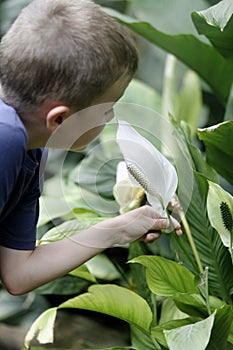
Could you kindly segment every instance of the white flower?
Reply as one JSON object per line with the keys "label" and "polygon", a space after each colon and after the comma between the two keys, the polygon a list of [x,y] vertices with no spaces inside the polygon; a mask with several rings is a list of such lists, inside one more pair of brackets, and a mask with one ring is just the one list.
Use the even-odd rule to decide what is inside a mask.
{"label": "white flower", "polygon": [[146,193],[148,202],[162,215],[166,215],[166,208],[173,195],[174,195],[178,184],[178,179],[176,171],[174,167],[150,142],[139,134],[131,125],[123,121],[119,121],[118,129],[116,138],[119,146],[124,157],[129,176],[134,184],[143,188]]}
{"label": "white flower", "polygon": [[126,164],[124,161],[122,161],[118,163],[116,176],[116,183],[113,189],[113,193],[116,200],[120,207],[120,213],[124,213],[135,208],[139,207],[141,203],[141,201],[145,195],[144,191],[138,184],[136,185],[132,182],[129,176]]}

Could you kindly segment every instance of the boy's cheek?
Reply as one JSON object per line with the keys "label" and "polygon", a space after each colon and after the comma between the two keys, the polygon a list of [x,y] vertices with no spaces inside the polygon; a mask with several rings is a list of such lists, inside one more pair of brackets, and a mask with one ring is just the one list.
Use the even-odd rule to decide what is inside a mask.
{"label": "boy's cheek", "polygon": [[84,134],[71,146],[71,150],[79,152],[84,150],[101,132],[104,129],[105,125],[101,125],[101,126],[96,127],[88,131]]}

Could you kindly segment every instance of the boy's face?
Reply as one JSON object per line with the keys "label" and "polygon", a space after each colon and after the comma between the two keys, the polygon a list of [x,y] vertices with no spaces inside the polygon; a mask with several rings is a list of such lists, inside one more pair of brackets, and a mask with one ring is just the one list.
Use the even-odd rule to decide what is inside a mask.
{"label": "boy's face", "polygon": [[114,115],[113,107],[115,102],[122,96],[130,80],[128,77],[120,78],[116,83],[115,83],[100,97],[94,100],[93,101],[90,107],[78,112],[72,114],[68,117],[63,122],[50,138],[48,147],[56,147],[78,152],[84,150],[90,142],[94,140],[100,133],[103,129],[106,123],[113,119]]}

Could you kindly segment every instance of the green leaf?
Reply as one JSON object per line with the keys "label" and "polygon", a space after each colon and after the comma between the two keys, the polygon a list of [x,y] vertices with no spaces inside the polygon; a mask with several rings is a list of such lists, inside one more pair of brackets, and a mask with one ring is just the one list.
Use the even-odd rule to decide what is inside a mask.
{"label": "green leaf", "polygon": [[190,128],[192,137],[196,134],[196,130],[198,126],[201,114],[202,100],[200,80],[198,76],[195,72],[189,70],[184,77],[183,83],[178,97],[179,101],[178,110],[176,114],[178,120],[182,120],[186,121]]}
{"label": "green leaf", "polygon": [[233,184],[233,169],[232,165],[233,161],[233,121],[227,121],[211,127],[198,130],[198,135],[200,140],[204,141],[206,148],[207,155],[206,157],[209,164],[214,167],[216,171],[226,179],[229,183]]}
{"label": "green leaf", "polygon": [[116,169],[119,159],[108,159],[103,151],[102,144],[101,146],[94,148],[88,156],[82,160],[82,162],[74,169],[73,173],[76,174],[74,178],[75,181],[78,185],[95,193],[97,193],[103,197],[109,199],[113,199],[112,189],[115,183],[116,177]]}
{"label": "green leaf", "polygon": [[[186,130],[175,122],[174,125],[183,141],[187,146],[191,157],[191,161],[187,158],[195,176],[192,189],[190,185],[190,178],[181,175],[178,182],[182,181],[183,191],[181,198],[180,197],[181,204],[187,200],[191,190],[192,196],[185,214],[203,267],[209,267],[209,290],[210,294],[219,296],[227,302],[231,302],[230,294],[233,287],[233,282],[232,265],[229,253],[222,243],[218,234],[209,221],[206,204],[208,192],[208,183],[207,179],[211,179],[211,181],[215,181],[211,175],[213,169],[208,166],[203,157],[198,149],[199,154],[197,158],[197,147],[190,143],[190,139],[186,134]],[[179,261],[182,263],[195,274],[199,273],[194,263],[194,259],[193,254],[190,248],[185,232],[182,236],[178,238],[174,235],[170,235],[171,248],[174,253],[174,257],[178,257]]]}
{"label": "green leaf", "polygon": [[233,83],[231,88],[229,97],[227,103],[224,117],[224,121],[226,121],[233,120]]}
{"label": "green leaf", "polygon": [[[200,294],[177,294],[173,296],[172,297],[172,298],[179,309],[183,312],[191,316],[198,317],[207,317],[208,315],[208,311],[205,300],[203,298]],[[210,295],[209,297],[209,301],[210,307],[211,312],[214,312],[215,309],[219,309],[224,306],[226,305],[223,301],[217,298]]]}
{"label": "green leaf", "polygon": [[84,264],[69,272],[69,275],[79,278],[84,279],[91,282],[96,283],[96,280],[95,276],[90,273],[86,265]]}
{"label": "green leaf", "polygon": [[174,55],[189,67],[197,73],[200,77],[206,81],[220,99],[226,104],[230,91],[233,78],[233,61],[227,60],[221,55],[211,46],[203,42],[194,36],[187,34],[172,35],[166,34],[158,30],[149,23],[145,22],[139,22],[135,19],[120,14],[115,11],[109,10],[107,12],[115,17],[134,31],[152,43]]}
{"label": "green leaf", "polygon": [[36,289],[36,293],[44,295],[71,295],[78,294],[82,291],[87,289],[90,285],[90,281],[86,279],[79,278],[68,275],[61,277],[54,280]]}
{"label": "green leaf", "polygon": [[134,14],[135,18],[139,20],[145,20],[153,25],[157,26],[160,30],[170,34],[175,34],[187,32],[189,33],[196,31],[191,20],[190,14],[192,11],[206,9],[207,5],[205,0],[195,0],[195,2],[184,0],[176,0],[174,3],[174,0],[143,0],[145,1],[138,0],[130,1],[129,8],[127,12]]}
{"label": "green leaf", "polygon": [[192,18],[195,25],[197,29],[199,34],[203,34],[209,39],[212,44],[221,54],[227,58],[233,58],[233,48],[232,44],[233,40],[233,5],[232,0],[224,0],[206,10],[192,13]]}
{"label": "green leaf", "polygon": [[41,314],[35,321],[30,328],[25,338],[24,344],[27,350],[28,349],[30,348],[30,343],[35,336],[37,335],[37,339],[41,344],[52,343],[54,338],[54,331],[54,325],[57,312],[57,308],[50,308]]}
{"label": "green leaf", "polygon": [[165,323],[155,327],[152,327],[151,331],[151,335],[161,344],[166,347],[167,347],[167,343],[165,337],[164,330],[168,330],[175,329],[182,326],[192,324],[200,320],[199,318],[190,317],[188,318],[178,319],[169,321]]}
{"label": "green leaf", "polygon": [[[49,348],[47,347],[30,347],[30,350],[46,350]],[[60,348],[55,347],[57,348],[51,347],[53,348],[49,347],[50,350],[69,350],[66,348],[61,348],[59,347]]]}
{"label": "green leaf", "polygon": [[129,347],[112,347],[110,348],[97,348],[99,349],[95,348],[97,350],[137,350],[135,348]]}
{"label": "green leaf", "polygon": [[178,293],[198,293],[197,289],[194,282],[194,276],[188,269],[181,265],[175,262],[161,257],[155,256],[141,256],[129,261],[132,263],[139,263],[145,266],[146,270],[147,282],[149,287],[152,292],[158,295],[165,296],[171,296]]}
{"label": "green leaf", "polygon": [[105,254],[99,254],[94,257],[86,262],[85,264],[92,275],[99,279],[101,279],[107,281],[112,281],[116,279],[118,279],[122,276],[120,274],[111,261]]}
{"label": "green leaf", "polygon": [[60,240],[69,237],[98,223],[104,220],[105,218],[97,216],[93,218],[94,217],[87,217],[83,215],[80,214],[78,219],[70,220],[67,221],[53,228],[47,232],[43,236],[39,241],[39,244],[48,242],[52,242]]}
{"label": "green leaf", "polygon": [[[211,306],[212,312],[216,312],[214,324],[212,329],[211,336],[207,350],[219,349],[224,350],[230,330],[232,319],[232,315],[231,306],[227,305],[220,300],[216,298],[210,297],[211,301]],[[180,300],[179,306],[181,305],[182,301],[186,302],[186,308],[188,305],[188,303],[192,304],[193,309],[189,308],[190,314],[195,315],[195,316],[179,320],[175,320],[166,322],[157,327],[153,327],[151,331],[152,335],[164,346],[167,346],[166,341],[162,330],[168,330],[176,328],[187,324],[191,324],[201,320],[201,318],[206,318],[208,315],[204,305],[203,301],[199,295],[177,295],[177,300]]]}
{"label": "green leaf", "polygon": [[71,208],[67,208],[67,205],[64,205],[63,201],[60,201],[56,198],[46,196],[42,196],[40,199],[40,212],[38,224],[38,227],[43,225],[55,219],[63,216],[67,214]]}
{"label": "green leaf", "polygon": [[[79,187],[70,181],[64,183],[59,176],[55,176],[46,180],[44,186],[43,195],[40,199],[40,212],[38,226],[41,226],[57,218],[63,217],[68,214],[72,214],[72,210],[77,207],[86,212],[90,209],[87,204],[84,200],[83,192]],[[62,195],[60,194],[62,190]],[[75,215],[72,216],[75,217]]]}
{"label": "green leaf", "polygon": [[233,343],[233,322],[231,322],[229,336],[228,335],[228,340],[232,345]]}
{"label": "green leaf", "polygon": [[213,325],[215,317],[215,312],[206,319],[195,323],[170,330],[165,330],[164,332],[166,340],[170,350],[185,350],[190,349],[201,350],[205,350],[210,338],[211,332]]}
{"label": "green leaf", "polygon": [[131,323],[137,326],[148,333],[152,319],[152,314],[150,309],[146,301],[135,293],[125,288],[119,286],[113,285],[92,285],[89,289],[87,293],[81,295],[67,301],[60,305],[59,308],[74,308],[83,309],[87,310],[94,311],[106,314],[119,318],[131,324]]}
{"label": "green leaf", "polygon": [[163,302],[162,304],[160,317],[159,322],[159,324],[162,324],[167,322],[171,320],[185,319],[187,316],[188,315],[179,310],[175,303],[174,302],[171,298],[166,298]]}
{"label": "green leaf", "polygon": [[219,234],[224,245],[225,246],[229,248],[230,246],[230,232],[225,228],[222,217],[220,207],[222,202],[227,203],[228,206],[231,212],[233,218],[233,197],[227,192],[218,185],[209,181],[209,188],[207,200],[207,207],[209,219],[211,223],[211,224],[216,230]]}
{"label": "green leaf", "polygon": [[9,28],[18,15],[22,8],[29,4],[31,0],[8,0],[1,3],[0,4],[0,24],[1,22],[0,30],[0,34],[4,34]]}
{"label": "green leaf", "polygon": [[135,349],[142,349],[151,350],[155,350],[155,344],[152,342],[151,335],[144,332],[144,331],[137,327],[131,324],[130,327],[130,331],[131,341],[132,347],[133,345]]}
{"label": "green leaf", "polygon": [[133,79],[125,91],[124,95],[122,97],[119,101],[119,102],[130,103],[136,103],[142,106],[145,106],[149,108],[159,111],[161,110],[161,98],[158,92],[154,89],[142,81],[135,79]]}
{"label": "green leaf", "polygon": [[232,307],[229,305],[225,304],[216,310],[216,315],[213,327],[212,329],[210,341],[206,349],[206,350],[219,349],[223,350],[227,349],[227,340],[230,332],[230,328],[232,323]]}

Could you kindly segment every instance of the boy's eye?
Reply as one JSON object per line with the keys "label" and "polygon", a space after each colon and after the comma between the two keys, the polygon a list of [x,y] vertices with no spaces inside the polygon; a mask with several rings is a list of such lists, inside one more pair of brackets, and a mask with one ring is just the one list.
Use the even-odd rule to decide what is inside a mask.
{"label": "boy's eye", "polygon": [[113,106],[112,108],[104,112],[104,116],[106,117],[106,122],[107,122],[114,118],[114,111]]}

